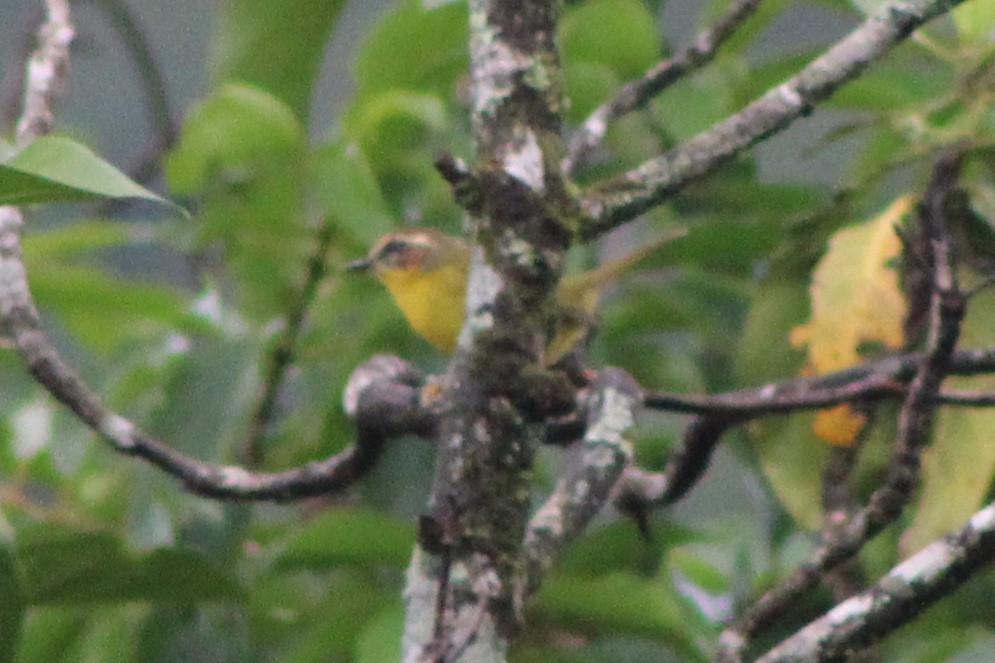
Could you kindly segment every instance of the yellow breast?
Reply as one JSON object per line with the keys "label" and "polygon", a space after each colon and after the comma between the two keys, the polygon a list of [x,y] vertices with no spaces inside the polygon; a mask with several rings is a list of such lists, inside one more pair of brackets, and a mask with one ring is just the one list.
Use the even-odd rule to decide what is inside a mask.
{"label": "yellow breast", "polygon": [[465,268],[447,265],[426,273],[418,269],[391,270],[378,275],[388,289],[410,325],[416,332],[446,354],[455,350],[464,315],[467,273]]}

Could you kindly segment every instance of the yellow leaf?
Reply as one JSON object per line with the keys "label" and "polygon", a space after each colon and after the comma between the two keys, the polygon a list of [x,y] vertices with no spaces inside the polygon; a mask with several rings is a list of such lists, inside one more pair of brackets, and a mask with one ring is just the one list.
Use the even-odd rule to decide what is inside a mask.
{"label": "yellow leaf", "polygon": [[849,404],[842,404],[835,407],[823,410],[816,414],[812,427],[815,434],[832,445],[841,446],[850,446],[859,434],[866,420],[866,416],[853,410]]}
{"label": "yellow leaf", "polygon": [[[893,350],[903,345],[903,327],[906,305],[894,264],[901,251],[901,244],[894,228],[914,207],[915,199],[908,195],[897,199],[883,213],[860,224],[842,229],[830,239],[828,249],[816,268],[811,289],[812,312],[808,322],[792,330],[790,340],[795,347],[807,346],[809,368],[820,374],[839,370],[861,362],[860,347],[869,344],[881,344]],[[816,421],[815,433],[834,444],[850,445],[862,429],[863,418],[847,407],[820,414]]]}

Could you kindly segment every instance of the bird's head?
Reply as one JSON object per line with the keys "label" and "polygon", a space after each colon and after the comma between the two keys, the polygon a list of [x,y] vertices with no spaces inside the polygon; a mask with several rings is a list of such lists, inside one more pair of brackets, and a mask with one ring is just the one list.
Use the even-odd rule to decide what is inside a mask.
{"label": "bird's head", "polygon": [[382,280],[386,278],[407,276],[414,277],[430,273],[447,266],[458,266],[466,263],[468,259],[468,249],[460,239],[446,235],[436,230],[428,228],[408,228],[382,236],[372,247],[365,258],[348,263],[347,269],[355,271],[369,271]]}

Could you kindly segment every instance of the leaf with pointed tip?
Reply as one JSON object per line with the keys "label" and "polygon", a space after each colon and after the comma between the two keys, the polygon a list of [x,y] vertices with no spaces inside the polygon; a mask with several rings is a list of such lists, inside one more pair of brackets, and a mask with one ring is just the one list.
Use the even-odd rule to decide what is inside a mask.
{"label": "leaf with pointed tip", "polygon": [[0,166],[0,204],[22,204],[89,201],[104,199],[142,199],[162,204],[186,216],[186,210],[143,187],[83,145],[67,138],[54,136],[45,136],[34,141]]}

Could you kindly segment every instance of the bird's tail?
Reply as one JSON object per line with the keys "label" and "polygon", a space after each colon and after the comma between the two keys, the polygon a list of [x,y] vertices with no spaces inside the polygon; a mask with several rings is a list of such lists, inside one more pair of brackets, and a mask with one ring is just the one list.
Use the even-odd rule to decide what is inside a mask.
{"label": "bird's tail", "polygon": [[662,246],[687,235],[687,228],[680,227],[664,230],[651,241],[618,258],[607,261],[595,268],[570,277],[570,288],[580,292],[598,291],[606,284],[614,280]]}

